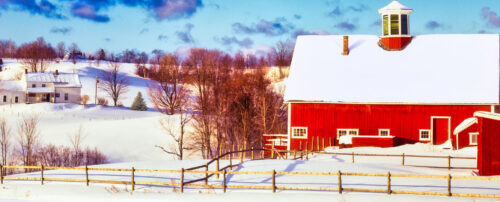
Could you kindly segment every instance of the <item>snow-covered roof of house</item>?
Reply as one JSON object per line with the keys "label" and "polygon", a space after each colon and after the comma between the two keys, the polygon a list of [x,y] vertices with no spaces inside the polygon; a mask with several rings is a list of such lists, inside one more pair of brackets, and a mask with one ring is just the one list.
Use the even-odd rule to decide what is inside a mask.
{"label": "snow-covered roof of house", "polygon": [[349,36],[349,55],[342,56],[343,39],[341,35],[318,36],[299,36],[296,43],[285,95],[285,100],[289,102],[301,101],[306,102],[338,102],[361,103],[498,103],[500,95],[499,64],[500,58],[499,35],[493,34],[469,35],[427,35],[415,36],[410,44],[402,51],[387,51],[378,46],[379,37],[368,35],[355,35]]}
{"label": "snow-covered roof of house", "polygon": [[393,1],[389,4],[383,8],[380,9],[379,12],[383,11],[394,10],[412,10],[412,9],[406,6],[402,5],[399,1],[395,0]]}
{"label": "snow-covered roof of house", "polygon": [[46,73],[30,72],[25,75],[25,78],[27,82],[43,82],[54,83],[54,87],[82,87],[78,74],[68,73],[58,73],[60,74],[56,75],[53,73]]}
{"label": "snow-covered roof of house", "polygon": [[2,90],[11,91],[15,91],[24,92],[26,86],[25,82],[18,80],[0,80],[0,89]]}

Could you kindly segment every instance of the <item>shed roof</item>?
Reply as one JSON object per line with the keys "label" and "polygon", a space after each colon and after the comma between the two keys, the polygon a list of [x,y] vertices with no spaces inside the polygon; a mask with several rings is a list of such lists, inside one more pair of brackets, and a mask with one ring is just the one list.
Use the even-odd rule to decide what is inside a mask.
{"label": "shed roof", "polygon": [[413,37],[412,42],[402,51],[385,51],[377,45],[379,37],[368,35],[357,35],[349,36],[349,48],[350,52],[348,56],[342,56],[343,39],[341,35],[318,36],[299,36],[296,43],[285,95],[285,100],[291,102],[295,101],[316,102],[409,103],[499,103],[500,91],[499,68],[500,58],[499,35],[493,34],[472,34],[468,35],[423,35]]}
{"label": "shed roof", "polygon": [[10,91],[15,91],[24,92],[26,86],[25,82],[18,80],[0,80],[0,88],[1,90]]}

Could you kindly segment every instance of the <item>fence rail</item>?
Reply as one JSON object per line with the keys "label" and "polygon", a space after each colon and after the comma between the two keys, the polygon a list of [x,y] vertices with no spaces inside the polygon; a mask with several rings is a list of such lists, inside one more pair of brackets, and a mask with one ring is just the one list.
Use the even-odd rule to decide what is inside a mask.
{"label": "fence rail", "polygon": [[[452,193],[452,180],[470,180],[493,181],[500,181],[500,177],[495,177],[436,175],[394,174],[389,172],[385,173],[365,173],[343,172],[339,171],[335,172],[300,172],[266,171],[232,171],[232,167],[240,165],[231,163],[234,154],[240,154],[240,164],[242,163],[244,154],[250,152],[253,160],[254,158],[253,152],[260,152],[269,151],[269,149],[255,149],[251,149],[238,151],[231,151],[218,156],[203,165],[179,170],[144,169],[104,168],[74,167],[34,166],[0,166],[0,183],[4,184],[4,180],[40,181],[42,186],[45,181],[72,182],[81,182],[89,186],[89,183],[124,184],[132,186],[132,190],[135,190],[135,185],[153,185],[178,187],[183,193],[184,187],[205,188],[213,188],[222,189],[223,193],[228,189],[250,189],[271,190],[273,193],[279,190],[328,191],[337,191],[341,194],[343,191],[358,192],[371,192],[375,193],[427,195],[469,197],[494,198],[500,198],[500,195],[490,194],[460,193]],[[405,178],[414,179],[421,178],[446,180],[447,184],[447,192],[432,192],[401,190],[394,190],[391,182],[393,178]],[[335,187],[320,187],[276,186],[276,175],[284,176],[289,175],[328,176],[337,176],[337,182],[332,182],[331,186],[338,185]],[[373,177],[387,178],[386,189],[371,189],[355,187],[342,187],[345,183],[344,176]],[[270,176],[272,180],[270,185],[250,185],[228,184],[227,175],[266,175]],[[135,181],[135,172],[152,173],[172,173],[179,174],[179,184],[174,181],[168,182],[157,182]],[[43,170],[72,170],[85,172],[85,179],[57,178],[45,178]],[[130,181],[118,180],[90,179],[89,171],[114,172],[126,172],[130,173]],[[322,154],[369,156],[394,156],[428,158],[467,159],[476,159],[471,157],[432,156],[414,155],[397,155],[338,153],[327,152]],[[40,177],[24,177],[4,176],[4,169],[27,169],[40,170]],[[287,153],[280,158],[288,158],[289,153],[300,154],[300,158],[307,157],[309,153],[306,151],[282,151],[274,149],[272,153]],[[183,176],[188,173],[204,174],[205,177],[188,181]],[[229,158],[229,165],[219,169],[219,160]],[[222,180],[211,184],[207,181],[214,176],[222,176]],[[209,164],[216,163],[216,170],[209,170]],[[203,185],[196,183],[204,181]]]}

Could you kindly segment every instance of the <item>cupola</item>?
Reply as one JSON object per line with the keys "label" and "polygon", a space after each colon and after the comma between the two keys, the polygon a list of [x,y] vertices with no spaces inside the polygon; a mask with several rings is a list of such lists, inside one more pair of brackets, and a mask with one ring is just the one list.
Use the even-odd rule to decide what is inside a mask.
{"label": "cupola", "polygon": [[412,36],[410,35],[409,24],[409,14],[414,11],[410,8],[405,6],[396,0],[394,0],[388,5],[378,11],[382,16],[382,35],[380,38],[379,45],[383,48],[387,50],[394,51],[398,51],[403,49],[411,42]]}

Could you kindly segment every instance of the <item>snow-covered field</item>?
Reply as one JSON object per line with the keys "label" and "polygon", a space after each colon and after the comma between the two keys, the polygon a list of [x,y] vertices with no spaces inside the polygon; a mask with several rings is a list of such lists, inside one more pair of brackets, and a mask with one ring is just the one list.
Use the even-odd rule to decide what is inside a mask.
{"label": "snow-covered field", "polygon": [[[47,182],[42,186],[37,182],[6,181],[2,187],[0,198],[34,201],[71,201],[105,200],[120,201],[124,200],[155,201],[159,200],[178,201],[193,201],[197,200],[210,201],[295,201],[312,200],[345,201],[419,201],[427,200],[434,201],[496,201],[493,199],[426,196],[393,194],[392,195],[373,193],[345,192],[341,195],[334,191],[303,191],[279,190],[274,194],[269,190],[230,189],[224,194],[221,189],[204,189],[185,187],[185,194],[180,194],[178,190],[171,187],[161,186],[136,185],[136,191],[131,191],[130,185],[91,184],[87,188],[84,183]],[[394,159],[383,157],[356,157],[356,163],[351,163],[351,157],[322,154],[310,155],[310,160],[263,160],[247,161],[232,170],[241,171],[264,171],[309,172],[353,172],[385,174],[389,171],[395,174],[445,175],[449,173],[453,176],[473,176],[472,170],[453,170],[407,166],[400,166],[400,158]],[[439,192],[447,193],[447,180],[440,179],[392,178],[392,190]],[[204,164],[205,160],[190,160],[184,161],[165,160],[161,161],[147,161],[120,163],[95,166],[101,168],[118,168],[159,169],[176,170]],[[311,187],[337,187],[337,176],[320,176],[276,175],[276,186]],[[500,182],[493,181],[452,180],[452,193],[500,194]],[[342,176],[343,188],[386,189],[386,177],[379,177]],[[271,175],[227,175],[227,185],[252,185],[271,186]],[[180,177],[178,173],[147,173],[135,172],[135,182],[179,182]],[[130,181],[130,172],[112,172],[90,171],[89,179],[113,180]],[[45,178],[62,178],[85,179],[83,171],[61,170],[44,171]],[[418,144],[404,146],[392,149],[378,149],[377,153],[392,154],[403,152],[408,154],[429,148],[428,145]],[[471,156],[476,152],[474,148],[451,152],[455,156]],[[448,151],[443,151],[435,148],[425,153],[433,155],[439,155],[448,154]],[[201,178],[204,174],[185,174],[185,181]],[[350,152],[363,153],[368,148],[354,148],[340,152]],[[408,159],[407,164],[419,164],[427,161],[419,159]],[[462,165],[475,167],[475,160],[468,160]],[[39,172],[18,175],[18,176],[39,177]],[[434,166],[446,166],[447,160],[439,162],[433,162]],[[209,184],[223,184],[213,176]],[[227,165],[229,161],[222,161],[220,166]],[[214,163],[209,170],[215,170]],[[77,199],[73,198],[76,194]]]}

